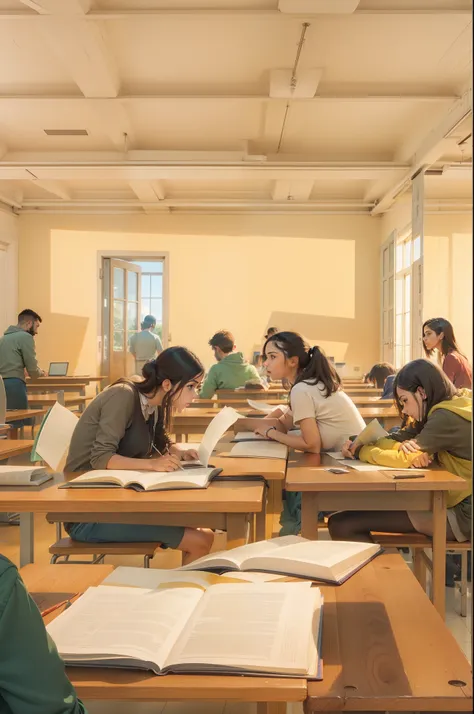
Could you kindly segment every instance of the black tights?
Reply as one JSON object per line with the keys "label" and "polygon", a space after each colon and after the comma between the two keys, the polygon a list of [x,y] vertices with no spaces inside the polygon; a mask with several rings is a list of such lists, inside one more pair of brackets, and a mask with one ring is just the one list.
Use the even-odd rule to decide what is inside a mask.
{"label": "black tights", "polygon": [[370,534],[371,531],[393,533],[415,533],[416,531],[405,511],[344,511],[335,513],[329,517],[328,526],[330,536],[332,540],[340,540],[364,542],[375,542]]}

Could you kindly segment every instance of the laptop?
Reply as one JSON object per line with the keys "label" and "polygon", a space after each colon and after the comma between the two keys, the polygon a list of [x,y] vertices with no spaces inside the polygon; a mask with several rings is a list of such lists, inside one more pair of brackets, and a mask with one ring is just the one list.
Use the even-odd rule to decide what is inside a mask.
{"label": "laptop", "polygon": [[49,366],[48,376],[53,377],[63,377],[67,376],[69,364],[68,362],[52,362]]}

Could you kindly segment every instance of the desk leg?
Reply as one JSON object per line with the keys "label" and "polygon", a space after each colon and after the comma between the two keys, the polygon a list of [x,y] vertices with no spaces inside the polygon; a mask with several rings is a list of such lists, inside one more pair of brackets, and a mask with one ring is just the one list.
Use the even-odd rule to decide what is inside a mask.
{"label": "desk leg", "polygon": [[258,702],[257,705],[257,714],[286,714],[287,707],[286,703],[282,702]]}
{"label": "desk leg", "polygon": [[247,523],[246,514],[242,513],[229,513],[226,515],[227,545],[227,549],[245,545],[246,543]]}
{"label": "desk leg", "polygon": [[34,562],[34,514],[29,512],[25,513],[20,513],[20,567],[21,567]]}
{"label": "desk leg", "polygon": [[319,510],[318,505],[318,494],[315,492],[302,492],[301,515],[301,533],[302,537],[312,540],[318,540],[318,514]]}
{"label": "desk leg", "polygon": [[267,536],[266,531],[267,508],[267,504],[266,499],[264,494],[262,505],[262,510],[255,514],[255,540],[256,542],[265,540]]}
{"label": "desk leg", "polygon": [[446,492],[439,492],[435,491],[433,494],[433,550],[432,591],[432,601],[444,621],[445,613],[445,587],[446,565]]}
{"label": "desk leg", "polygon": [[265,539],[272,539],[275,519],[275,507],[276,495],[275,490],[279,483],[281,489],[281,483],[271,479],[268,483],[268,488],[266,492],[266,508],[265,531]]}

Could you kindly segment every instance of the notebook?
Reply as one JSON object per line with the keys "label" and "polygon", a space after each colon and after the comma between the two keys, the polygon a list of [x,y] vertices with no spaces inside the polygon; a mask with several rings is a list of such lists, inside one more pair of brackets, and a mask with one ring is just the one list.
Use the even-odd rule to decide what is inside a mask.
{"label": "notebook", "polygon": [[377,419],[372,419],[360,433],[356,438],[354,443],[361,445],[373,444],[380,439],[388,436],[388,432],[381,426]]}
{"label": "notebook", "polygon": [[39,467],[11,466],[8,465],[4,466],[0,466],[0,486],[38,486],[53,478],[53,474],[47,472],[45,468]]}
{"label": "notebook", "polygon": [[208,570],[212,572],[225,572],[253,570],[305,578],[336,584],[341,584],[382,551],[378,544],[337,541],[311,541],[298,536],[285,536],[238,547],[205,556],[181,568],[181,570]]}
{"label": "notebook", "polygon": [[98,470],[90,471],[77,477],[66,483],[62,484],[59,488],[114,488],[119,487],[142,491],[179,490],[184,489],[206,489],[212,479],[221,473],[223,469],[199,468],[191,471],[159,472],[123,470]]}
{"label": "notebook", "polygon": [[90,588],[48,625],[47,629],[66,664],[151,670],[158,675],[169,673],[212,674],[255,674],[268,676],[321,678],[321,665],[318,650],[323,599],[319,589],[304,583],[215,584],[205,590],[194,587],[173,587],[154,589],[103,585]]}
{"label": "notebook", "polygon": [[257,458],[264,458],[287,459],[288,449],[286,445],[267,440],[261,441],[257,440],[252,442],[246,441],[241,441],[235,444],[227,455],[228,457]]}
{"label": "notebook", "polygon": [[[243,442],[264,441],[268,441],[266,437],[256,433],[248,431],[247,432],[238,432],[231,441],[234,443]],[[301,429],[293,429],[287,433],[294,436],[301,436]],[[341,453],[341,458],[343,458],[342,455]]]}

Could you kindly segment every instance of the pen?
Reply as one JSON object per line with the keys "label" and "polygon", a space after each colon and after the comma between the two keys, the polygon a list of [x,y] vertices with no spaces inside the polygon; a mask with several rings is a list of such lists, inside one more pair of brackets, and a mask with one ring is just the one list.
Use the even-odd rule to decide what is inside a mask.
{"label": "pen", "polygon": [[[161,453],[153,443],[152,445],[152,449],[154,449],[160,457],[164,456],[165,455]],[[184,470],[184,468],[179,464],[178,466],[179,470]]]}
{"label": "pen", "polygon": [[41,616],[44,617],[53,612],[57,609],[65,605],[64,610],[71,606],[72,602],[71,601],[76,597],[82,593],[77,593],[74,595],[69,599],[62,601],[61,602],[46,609],[41,612]]}

